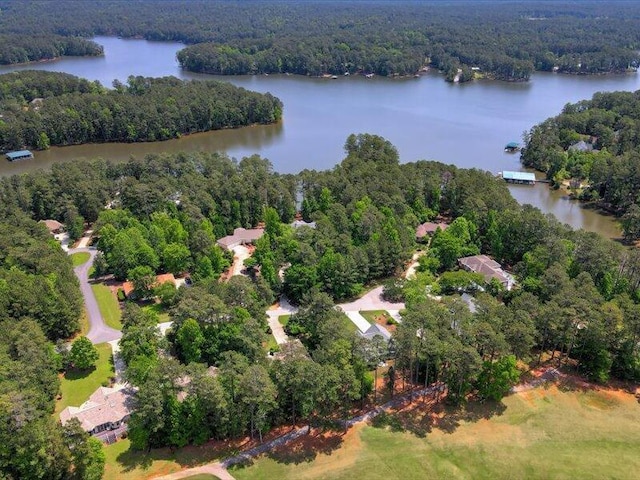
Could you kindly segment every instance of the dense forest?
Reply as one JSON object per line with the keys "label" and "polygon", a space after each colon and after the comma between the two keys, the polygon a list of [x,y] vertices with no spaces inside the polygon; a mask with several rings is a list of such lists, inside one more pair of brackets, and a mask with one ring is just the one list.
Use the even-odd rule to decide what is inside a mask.
{"label": "dense forest", "polygon": [[622,217],[624,235],[627,240],[637,240],[640,236],[640,208],[637,203],[640,192],[640,137],[638,133],[640,124],[640,91],[628,92],[596,93],[592,99],[566,105],[558,116],[548,119],[532,128],[526,135],[526,144],[521,157],[524,165],[544,172],[557,187],[565,181],[580,199],[591,202]]}
{"label": "dense forest", "polygon": [[53,59],[64,56],[98,56],[103,55],[103,47],[94,42],[83,38],[47,34],[37,35],[4,34],[0,36],[0,64],[11,64]]}
{"label": "dense forest", "polygon": [[78,330],[82,303],[77,279],[73,273],[70,259],[53,239],[44,225],[36,222],[17,210],[4,210],[0,218],[0,335],[0,454],[0,477],[10,479],[51,479],[100,480],[105,458],[98,440],[89,438],[77,422],[71,422],[64,428],[52,416],[60,385],[58,373],[62,368],[61,359],[54,349],[53,340],[66,339]]}
{"label": "dense forest", "polygon": [[0,110],[3,116],[0,120],[0,150],[15,150],[25,146],[46,149],[53,145],[65,145],[86,143],[156,141],[179,137],[183,134],[243,126],[259,123],[265,124],[278,121],[282,114],[282,102],[269,94],[259,94],[218,81],[182,81],[172,77],[157,78],[129,77],[127,85],[115,80],[113,90],[106,89],[98,82],[89,82],[67,74],[41,71],[24,71],[0,75]]}
{"label": "dense forest", "polygon": [[[392,358],[394,367],[385,379],[389,393],[399,393],[402,385],[427,385],[438,382],[446,388],[448,401],[459,404],[471,393],[485,399],[499,399],[518,378],[517,360],[535,364],[543,355],[595,381],[640,379],[640,255],[596,234],[572,230],[531,206],[518,206],[502,181],[485,172],[425,161],[401,164],[395,146],[375,135],[351,135],[345,143],[346,158],[331,171],[305,171],[293,176],[274,173],[268,161],[255,156],[236,162],[220,154],[156,155],[114,166],[103,162],[80,162],[54,167],[52,171],[1,179],[0,214],[63,219],[79,215],[95,224],[101,254],[96,274],[112,273],[144,286],[144,277],[166,271],[191,272],[194,286],[171,292],[157,292],[174,322],[167,339],[158,334],[156,314],[128,304],[124,311],[121,348],[128,380],[139,388],[128,432],[134,448],[177,446],[249,434],[258,438],[273,425],[307,421],[316,426],[336,426],[354,408],[371,400],[375,364]],[[355,335],[333,302],[354,297],[374,280],[385,281],[385,295],[404,301],[407,307],[390,345]],[[221,283],[218,278],[228,261],[214,241],[239,226],[250,227],[264,221],[265,234],[257,243],[247,274]],[[286,346],[272,359],[267,354],[265,309],[283,292],[300,307],[285,328],[299,342]],[[512,291],[456,268],[457,257],[478,253],[489,254],[515,274],[518,284]],[[450,228],[435,234],[413,281],[397,277],[415,249],[415,226],[440,215],[451,220]],[[315,228],[289,226],[297,209]],[[473,312],[460,298],[461,291],[475,295]]]}
{"label": "dense forest", "polygon": [[460,72],[459,81],[472,80],[477,73],[502,80],[527,80],[534,70],[584,74],[623,72],[638,66],[640,38],[640,7],[634,2],[607,2],[585,1],[577,3],[553,2],[376,2],[304,1],[300,2],[266,1],[223,2],[142,0],[136,2],[86,1],[80,11],[74,1],[3,2],[0,26],[4,32],[15,36],[11,44],[20,44],[25,31],[42,35],[85,36],[106,35],[180,41],[191,45],[179,54],[181,65],[193,71],[224,74],[285,73],[308,75],[356,73],[372,73],[389,76],[414,74],[423,66],[430,65],[444,72],[451,81]]}

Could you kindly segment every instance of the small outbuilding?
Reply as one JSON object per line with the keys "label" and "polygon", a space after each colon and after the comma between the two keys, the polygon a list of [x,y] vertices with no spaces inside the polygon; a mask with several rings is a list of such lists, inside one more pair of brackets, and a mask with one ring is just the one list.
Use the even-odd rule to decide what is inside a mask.
{"label": "small outbuilding", "polygon": [[535,185],[536,181],[535,174],[530,172],[504,171],[499,174],[506,182],[511,183],[518,184]]}
{"label": "small outbuilding", "polygon": [[24,159],[34,158],[34,156],[32,152],[28,150],[21,150],[19,151],[15,151],[6,153],[6,158],[10,161],[14,161]]}
{"label": "small outbuilding", "polygon": [[510,142],[504,147],[505,152],[512,153],[514,153],[520,150],[520,147],[518,143],[516,142]]}

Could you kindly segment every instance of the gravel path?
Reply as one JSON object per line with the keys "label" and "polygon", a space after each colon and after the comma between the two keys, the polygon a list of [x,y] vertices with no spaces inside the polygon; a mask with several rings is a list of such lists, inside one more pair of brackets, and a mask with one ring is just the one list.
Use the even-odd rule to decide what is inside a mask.
{"label": "gravel path", "polygon": [[94,344],[97,344],[119,339],[122,335],[120,331],[107,326],[104,321],[101,314],[96,300],[90,285],[88,275],[89,270],[93,264],[94,259],[97,252],[95,248],[90,247],[86,248],[79,248],[71,249],[67,252],[70,254],[81,252],[88,252],[91,258],[85,263],[73,269],[80,283],[80,287],[84,300],[85,307],[90,325],[90,329],[87,336]]}

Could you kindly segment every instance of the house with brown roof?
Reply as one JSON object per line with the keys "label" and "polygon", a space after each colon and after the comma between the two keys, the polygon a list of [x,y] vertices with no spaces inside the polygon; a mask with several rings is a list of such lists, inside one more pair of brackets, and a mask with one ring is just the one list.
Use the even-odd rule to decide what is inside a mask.
{"label": "house with brown roof", "polygon": [[133,390],[128,387],[112,388],[104,387],[100,387],[92,394],[88,400],[78,407],[69,406],[60,413],[60,420],[63,426],[71,419],[75,418],[79,420],[84,430],[93,435],[98,434],[104,431],[118,429],[125,426],[132,411],[132,406]]}
{"label": "house with brown roof", "polygon": [[53,219],[49,219],[47,220],[41,220],[40,223],[44,223],[46,227],[52,235],[53,234],[57,234],[61,233],[64,229],[64,225],[58,221]]}
{"label": "house with brown roof", "polygon": [[[177,286],[177,281],[174,275],[170,273],[157,275],[154,284],[154,288],[162,284],[171,282],[175,286]],[[133,282],[127,281],[122,284],[122,289],[124,293],[127,298],[134,292],[135,288]]]}
{"label": "house with brown roof", "polygon": [[417,227],[415,235],[416,235],[416,240],[420,241],[424,239],[424,237],[428,235],[431,236],[436,232],[439,227],[443,232],[448,227],[448,223],[440,222],[435,223],[433,222],[425,222]]}
{"label": "house with brown roof", "polygon": [[459,265],[465,270],[483,275],[484,279],[488,284],[494,278],[498,280],[507,290],[511,290],[515,284],[515,280],[512,275],[504,271],[499,263],[485,255],[475,255],[473,256],[465,257],[458,259]]}
{"label": "house with brown roof", "polygon": [[235,228],[232,236],[231,235],[220,238],[216,243],[225,250],[231,250],[235,247],[241,245],[253,244],[253,243],[264,235],[264,228],[244,229],[246,228]]}

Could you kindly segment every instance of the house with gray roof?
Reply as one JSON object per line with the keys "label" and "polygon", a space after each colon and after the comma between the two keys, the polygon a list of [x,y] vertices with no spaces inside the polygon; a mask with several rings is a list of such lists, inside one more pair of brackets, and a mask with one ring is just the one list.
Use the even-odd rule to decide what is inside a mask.
{"label": "house with gray roof", "polygon": [[391,338],[391,333],[384,327],[374,322],[364,333],[360,333],[361,337],[371,340],[376,336],[381,336],[387,343]]}
{"label": "house with gray roof", "polygon": [[473,256],[465,257],[458,259],[459,265],[465,270],[472,272],[481,274],[487,283],[490,283],[493,278],[497,279],[505,288],[507,290],[511,290],[515,284],[515,280],[513,276],[504,271],[499,263],[485,255],[475,255]]}
{"label": "house with gray roof", "polygon": [[128,420],[132,410],[132,406],[133,390],[129,387],[112,388],[104,387],[100,387],[92,394],[88,400],[78,407],[69,406],[60,413],[60,420],[63,426],[73,417],[79,420],[84,430],[93,435],[95,435],[107,430],[114,430],[124,426]]}
{"label": "house with gray roof", "polygon": [[216,243],[225,250],[231,250],[235,247],[241,245],[253,244],[253,243],[264,235],[264,228],[244,229],[246,228],[235,228],[232,236],[231,235],[220,238]]}

